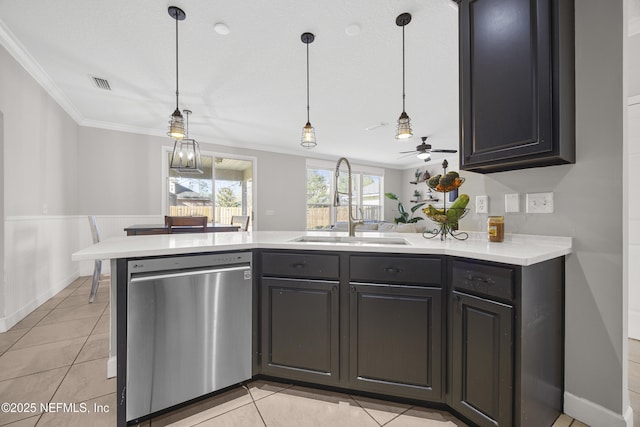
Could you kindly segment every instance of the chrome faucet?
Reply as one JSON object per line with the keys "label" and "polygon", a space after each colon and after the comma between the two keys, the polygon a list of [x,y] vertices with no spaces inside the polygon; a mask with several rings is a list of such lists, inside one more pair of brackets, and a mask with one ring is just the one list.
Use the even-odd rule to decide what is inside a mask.
{"label": "chrome faucet", "polygon": [[353,217],[352,206],[352,173],[349,161],[345,158],[341,157],[336,164],[335,179],[335,198],[333,204],[336,207],[340,206],[340,195],[345,193],[343,192],[339,192],[338,187],[339,170],[342,162],[346,163],[348,171],[348,193],[346,193],[348,196],[348,235],[353,237],[355,234],[355,229],[357,225],[365,224],[364,223],[363,219],[357,219]]}

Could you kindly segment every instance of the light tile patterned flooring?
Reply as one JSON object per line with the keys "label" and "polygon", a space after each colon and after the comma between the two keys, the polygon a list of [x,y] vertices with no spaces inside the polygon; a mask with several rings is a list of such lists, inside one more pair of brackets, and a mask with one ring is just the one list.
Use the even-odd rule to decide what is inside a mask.
{"label": "light tile patterned flooring", "polygon": [[[115,426],[115,379],[106,379],[109,324],[109,280],[102,280],[95,302],[88,305],[90,277],[81,277],[29,315],[9,331],[0,334],[0,402],[14,403],[13,411],[0,410],[0,424],[16,427],[48,426]],[[209,426],[250,427],[254,426],[339,427],[379,426],[400,427],[424,426],[429,427],[449,427],[466,425],[447,412],[374,399],[274,382],[253,381],[248,384],[142,423],[146,427],[175,426]],[[635,427],[640,427],[640,342],[630,340],[629,353],[631,402],[634,408]],[[554,427],[580,427],[585,425],[564,415],[555,422]],[[56,403],[67,404],[75,403],[76,412],[70,412],[62,407],[55,407]],[[49,405],[51,412],[42,413],[40,404]],[[96,413],[95,408],[104,408]]]}

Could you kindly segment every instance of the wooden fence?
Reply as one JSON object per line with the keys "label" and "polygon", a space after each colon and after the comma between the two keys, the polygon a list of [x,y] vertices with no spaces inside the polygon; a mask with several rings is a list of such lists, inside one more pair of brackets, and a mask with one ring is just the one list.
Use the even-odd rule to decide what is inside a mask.
{"label": "wooden fence", "polygon": [[[307,207],[307,230],[319,229],[328,228],[332,225],[330,211],[331,213],[331,207],[327,206],[321,206],[317,207]],[[363,206],[363,212],[365,221],[381,219],[380,210],[380,206]],[[337,215],[336,222],[348,222],[348,206],[342,206],[337,209]],[[360,219],[360,213],[358,209],[354,208],[354,216]]]}
{"label": "wooden fence", "polygon": [[222,207],[216,206],[215,208],[211,206],[170,206],[170,216],[207,216],[209,222],[215,221],[215,223],[222,224],[231,224],[231,217],[237,215],[243,215],[242,211],[242,207]]}

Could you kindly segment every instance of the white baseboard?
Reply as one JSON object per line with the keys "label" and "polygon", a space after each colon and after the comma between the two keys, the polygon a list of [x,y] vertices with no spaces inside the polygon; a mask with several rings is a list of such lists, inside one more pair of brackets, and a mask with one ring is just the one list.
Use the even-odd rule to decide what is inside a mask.
{"label": "white baseboard", "polygon": [[574,395],[565,391],[564,396],[564,412],[571,417],[584,423],[592,427],[633,427],[633,412],[630,406],[627,407],[623,414],[619,414],[583,398]]}
{"label": "white baseboard", "polygon": [[0,333],[8,331],[10,329],[41,305],[59,292],[65,288],[80,276],[78,272],[76,271],[66,278],[53,285],[48,290],[9,315],[4,317],[0,317]]}
{"label": "white baseboard", "polygon": [[107,369],[107,378],[112,378],[117,376],[117,357],[115,356],[110,356],[108,360]]}

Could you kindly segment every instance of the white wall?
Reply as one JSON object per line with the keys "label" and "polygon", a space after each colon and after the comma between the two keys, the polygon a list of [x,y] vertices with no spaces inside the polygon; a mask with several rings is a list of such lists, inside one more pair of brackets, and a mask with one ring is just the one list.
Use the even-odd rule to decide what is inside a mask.
{"label": "white wall", "polygon": [[[640,198],[638,192],[640,185],[640,95],[629,98],[628,116],[627,120],[628,126],[627,150],[628,174],[627,194],[628,200],[628,242],[627,267],[629,288],[628,299],[629,314],[628,321],[628,333],[630,337],[640,340],[640,264],[637,260],[640,260]],[[635,75],[632,79],[640,80],[640,75]]]}
{"label": "white wall", "polygon": [[[627,69],[629,102],[627,122],[628,126],[627,164],[628,176],[627,190],[628,204],[628,247],[627,260],[640,260],[640,202],[637,190],[640,186],[640,34],[636,33],[628,38],[627,51]],[[628,332],[630,337],[640,340],[640,263],[631,261],[627,269],[629,289],[628,299],[629,303]]]}
{"label": "white wall", "polygon": [[5,278],[5,274],[4,239],[5,216],[4,203],[4,188],[7,182],[7,180],[4,174],[4,115],[0,109],[0,176],[2,180],[0,184],[0,318],[4,318],[5,314],[4,300]]}
{"label": "white wall", "polygon": [[4,267],[0,292],[0,332],[6,330],[77,276],[77,266],[70,262],[70,253],[78,249],[76,220],[73,216],[77,213],[78,153],[78,126],[29,74],[22,68],[4,48],[0,46],[0,110],[3,114],[2,144],[3,148],[3,259]]}
{"label": "white wall", "polygon": [[[489,194],[489,214],[504,214],[504,193],[520,193],[522,200],[527,192],[554,191],[554,214],[505,214],[506,231],[530,234],[573,236],[573,253],[566,259],[565,348],[565,412],[590,425],[624,425],[623,415],[628,409],[626,385],[626,326],[624,316],[622,192],[624,91],[623,78],[623,0],[604,2],[597,0],[575,1],[576,29],[576,132],[577,164],[480,175],[466,172],[465,192],[473,196]],[[486,216],[471,213],[461,222],[461,229],[486,230]]]}

